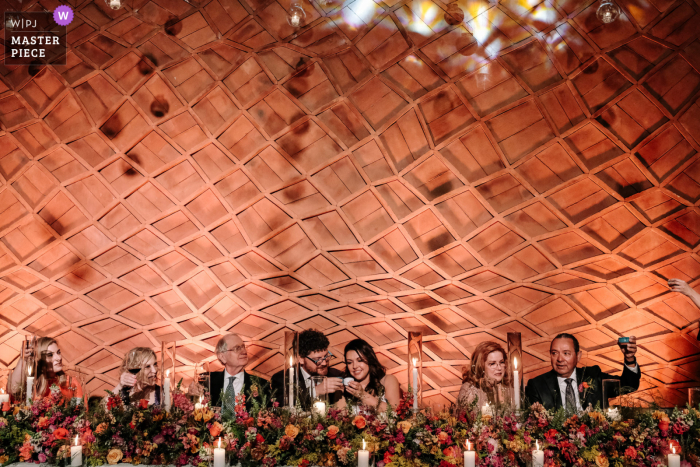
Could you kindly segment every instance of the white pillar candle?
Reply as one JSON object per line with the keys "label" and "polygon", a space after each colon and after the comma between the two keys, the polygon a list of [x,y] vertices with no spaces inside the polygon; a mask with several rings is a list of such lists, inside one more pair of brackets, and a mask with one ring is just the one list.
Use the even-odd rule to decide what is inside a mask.
{"label": "white pillar candle", "polygon": [[79,438],[77,434],[75,440],[75,445],[71,446],[71,467],[77,467],[82,465],[82,446],[78,444],[79,442]]}
{"label": "white pillar candle", "polygon": [[364,439],[363,440],[363,449],[358,451],[358,467],[369,467],[369,451],[366,450],[366,443]]}
{"label": "white pillar candle", "polygon": [[221,446],[221,438],[219,438],[218,443],[218,447],[214,449],[214,467],[224,467],[225,465],[225,451]]}
{"label": "white pillar candle", "polygon": [[488,402],[486,404],[482,406],[481,411],[482,416],[493,416],[493,410],[492,406],[490,406]]}
{"label": "white pillar candle", "polygon": [[475,467],[476,461],[475,451],[472,450],[470,442],[467,439],[466,444],[466,449],[464,452],[464,467]]}
{"label": "white pillar candle", "polygon": [[543,467],[544,465],[544,451],[539,449],[539,443],[540,442],[536,441],[536,448],[532,453],[533,463],[533,467]]}
{"label": "white pillar candle", "polygon": [[413,363],[413,369],[412,373],[413,379],[413,409],[416,410],[418,409],[418,369],[416,368],[417,360],[415,357],[412,361]]}
{"label": "white pillar candle", "polygon": [[317,401],[316,403],[315,401],[313,408],[314,412],[320,415],[324,415],[326,410],[326,403],[322,401]]}
{"label": "white pillar candle", "polygon": [[513,382],[514,386],[514,403],[516,410],[520,410],[520,392],[519,377],[519,373],[517,369],[517,357],[515,357],[514,360]]}
{"label": "white pillar candle", "polygon": [[194,405],[195,410],[204,408],[203,407],[203,403],[202,405],[203,398],[204,397],[200,396],[199,402]]}
{"label": "white pillar candle", "polygon": [[170,384],[171,384],[169,376],[169,371],[171,370],[167,370],[166,375],[164,379],[164,384],[163,388],[164,394],[164,403],[165,409],[169,411],[171,407],[171,403]]}
{"label": "white pillar candle", "polygon": [[680,455],[676,454],[675,451],[675,445],[671,445],[673,453],[672,454],[668,454],[668,467],[680,467],[681,464]]}
{"label": "white pillar candle", "polygon": [[294,397],[294,376],[293,357],[290,357],[289,380],[289,405],[290,409],[293,409],[295,404]]}
{"label": "white pillar candle", "polygon": [[9,402],[9,394],[6,394],[4,390],[0,388],[0,404],[2,403]]}
{"label": "white pillar candle", "polygon": [[27,383],[26,402],[27,405],[30,405],[32,400],[33,392],[34,377],[31,376],[32,369],[31,365],[28,369]]}

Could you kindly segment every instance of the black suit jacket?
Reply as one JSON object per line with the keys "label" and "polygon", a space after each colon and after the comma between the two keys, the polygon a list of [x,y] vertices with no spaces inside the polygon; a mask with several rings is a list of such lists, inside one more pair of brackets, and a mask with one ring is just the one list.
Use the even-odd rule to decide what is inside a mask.
{"label": "black suit jacket", "polygon": [[[259,394],[257,400],[261,406],[265,400],[267,405],[271,405],[270,398],[269,382],[254,375],[244,372],[244,382],[242,391],[246,398],[246,408],[249,412],[252,407],[252,400],[251,389],[253,385],[257,385]],[[224,371],[210,372],[211,406],[221,406],[221,400],[224,389]]]}
{"label": "black suit jacket", "polygon": [[[272,376],[270,381],[271,385],[272,396],[278,401],[280,405],[284,405],[284,393],[285,389],[284,384],[284,370],[280,370]],[[302,378],[300,373],[299,404],[304,410],[310,410],[312,402],[309,389],[305,385],[303,377]],[[334,377],[341,378],[345,375],[343,372],[334,368],[329,368],[327,377],[331,378]],[[342,398],[342,391],[336,391],[336,392],[328,395],[329,403],[333,404]]]}
{"label": "black suit jacket", "polygon": [[[641,367],[638,372],[634,372],[625,365],[621,376],[612,375],[602,372],[599,366],[576,368],[576,379],[579,386],[584,382],[594,383],[589,389],[579,393],[579,399],[584,410],[590,403],[594,408],[599,402],[602,408],[603,393],[602,379],[616,379],[620,381],[620,385],[623,393],[635,391],[639,388],[641,376]],[[555,371],[552,370],[546,373],[529,380],[525,392],[528,402],[532,404],[539,402],[547,409],[558,409],[563,407],[560,389]]]}

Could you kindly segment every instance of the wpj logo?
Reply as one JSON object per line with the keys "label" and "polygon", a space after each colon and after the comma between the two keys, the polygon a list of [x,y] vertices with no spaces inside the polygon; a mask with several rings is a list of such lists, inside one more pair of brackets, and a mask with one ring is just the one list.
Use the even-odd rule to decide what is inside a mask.
{"label": "wpj logo", "polygon": [[74,15],[73,11],[70,7],[65,5],[61,5],[55,9],[54,14],[54,19],[56,23],[62,26],[67,26],[72,22]]}

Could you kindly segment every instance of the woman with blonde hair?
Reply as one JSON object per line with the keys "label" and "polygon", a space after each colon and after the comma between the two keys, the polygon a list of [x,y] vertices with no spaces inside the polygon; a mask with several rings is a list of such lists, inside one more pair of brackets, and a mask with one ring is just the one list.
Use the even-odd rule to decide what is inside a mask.
{"label": "woman with blonde hair", "polygon": [[156,384],[158,371],[158,366],[155,352],[149,348],[141,347],[136,347],[129,351],[124,358],[120,370],[120,377],[118,383],[113,390],[113,393],[120,395],[125,403],[138,402],[143,399],[147,400],[149,405],[160,405],[160,386]]}
{"label": "woman with blonde hair", "polygon": [[[77,378],[68,377],[63,370],[62,355],[57,342],[53,338],[41,337],[36,341],[34,352],[36,360],[36,374],[32,391],[33,398],[45,397],[49,395],[51,387],[55,385],[59,388],[65,400],[70,400],[74,398],[82,398],[82,388]],[[24,367],[31,362],[25,362],[25,364],[18,364],[8,379],[8,391],[17,399],[23,380],[26,376]]]}
{"label": "woman with blonde hair", "polygon": [[490,341],[486,341],[478,344],[472,355],[471,367],[463,369],[463,384],[459,393],[458,400],[460,404],[469,405],[475,402],[477,408],[481,408],[487,403],[491,405],[507,402],[507,388],[512,388],[510,375],[507,363],[507,353],[500,344]]}

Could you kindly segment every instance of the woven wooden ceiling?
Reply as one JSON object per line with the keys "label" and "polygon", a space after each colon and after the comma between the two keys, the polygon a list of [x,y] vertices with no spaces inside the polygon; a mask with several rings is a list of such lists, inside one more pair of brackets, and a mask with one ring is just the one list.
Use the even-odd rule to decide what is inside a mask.
{"label": "woven wooden ceiling", "polygon": [[[527,378],[547,370],[550,337],[565,330],[579,335],[587,363],[619,372],[621,355],[615,343],[618,336],[637,335],[644,372],[641,395],[682,404],[686,387],[700,383],[700,346],[695,337],[700,312],[685,297],[667,291],[666,278],[700,279],[700,102],[695,98],[700,86],[700,3],[687,0],[624,0],[620,19],[606,26],[596,18],[597,0],[412,1],[349,0],[322,5],[304,0],[306,23],[297,31],[285,23],[289,0],[136,0],[115,11],[97,0],[75,4],[76,18],[68,30],[69,53],[67,66],[0,68],[0,367],[13,368],[24,334],[57,336],[67,361],[89,372],[91,392],[114,385],[122,355],[133,346],[159,347],[162,341],[177,341],[181,376],[190,376],[193,363],[215,359],[213,347],[221,332],[236,332],[251,342],[249,371],[267,376],[281,367],[280,342],[285,330],[324,329],[337,353],[355,336],[374,343],[384,364],[405,383],[407,330],[424,332],[426,397],[441,402],[455,399],[462,370],[476,344],[485,339],[503,341],[508,330],[522,332]],[[4,1],[4,9],[53,10],[60,3],[50,0]]]}

